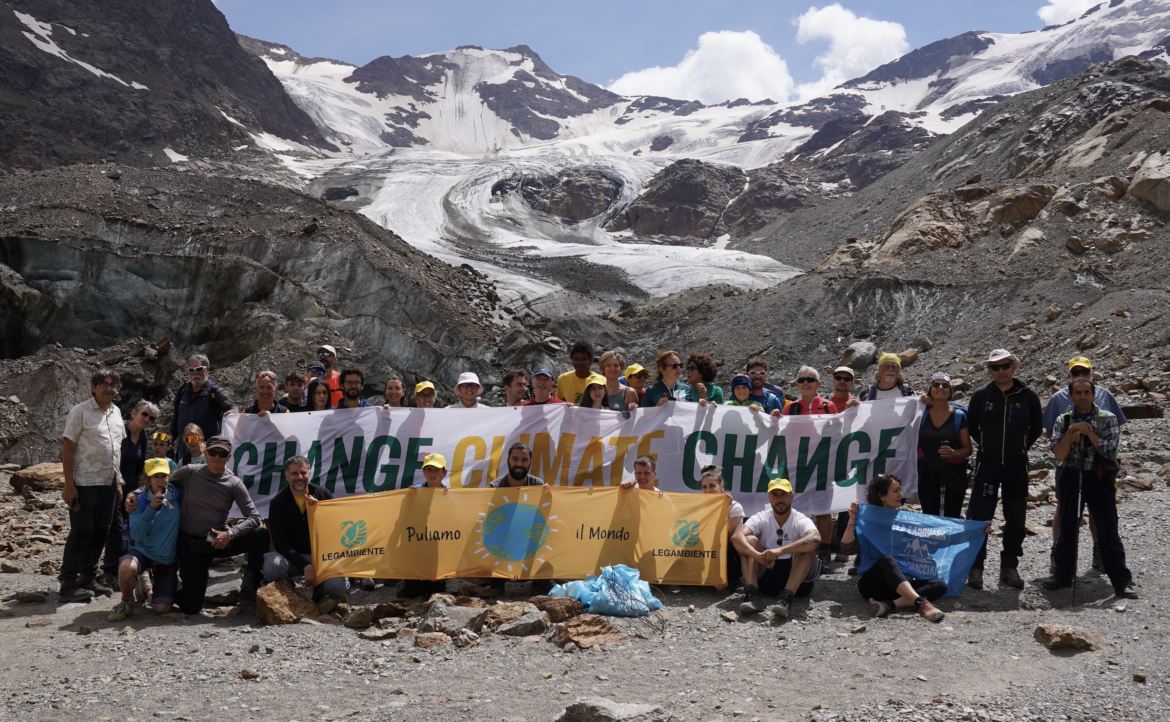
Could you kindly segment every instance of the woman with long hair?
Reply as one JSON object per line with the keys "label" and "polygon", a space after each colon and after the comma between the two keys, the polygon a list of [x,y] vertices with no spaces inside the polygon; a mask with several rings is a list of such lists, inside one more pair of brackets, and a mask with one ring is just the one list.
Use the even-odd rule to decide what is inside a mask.
{"label": "woman with long hair", "polygon": [[580,408],[608,409],[611,407],[607,404],[606,377],[594,373],[585,379],[585,388],[582,394]]}
{"label": "woman with long hair", "polygon": [[606,381],[606,397],[605,401],[608,408],[625,412],[637,407],[639,401],[637,391],[629,386],[621,384],[620,380],[625,364],[624,360],[621,355],[614,351],[606,350],[600,358],[599,368]]}
{"label": "woman with long hair", "polygon": [[718,372],[718,368],[716,362],[710,355],[702,353],[692,353],[684,363],[686,374],[686,382],[693,390],[695,400],[701,403],[708,402],[716,404],[724,404],[724,393],[721,387],[714,383]]}
{"label": "woman with long hair", "polygon": [[656,360],[657,380],[645,393],[640,404],[642,408],[652,408],[663,405],[668,401],[697,401],[693,396],[693,390],[688,384],[681,382],[682,370],[679,354],[673,350],[667,350],[659,354]]}
{"label": "woman with long hair", "polygon": [[382,408],[399,408],[408,406],[405,396],[405,387],[402,379],[396,372],[391,372],[385,383],[383,394],[386,400]]}
{"label": "woman with long hair", "polygon": [[315,377],[309,383],[307,392],[308,394],[308,411],[321,411],[331,409],[331,391],[326,380],[320,377]]}

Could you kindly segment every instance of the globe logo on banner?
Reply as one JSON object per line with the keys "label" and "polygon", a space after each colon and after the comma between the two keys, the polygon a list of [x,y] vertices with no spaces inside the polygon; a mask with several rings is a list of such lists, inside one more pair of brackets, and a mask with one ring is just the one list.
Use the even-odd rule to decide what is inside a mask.
{"label": "globe logo on banner", "polygon": [[675,520],[675,530],[672,536],[672,540],[675,545],[680,547],[687,548],[695,546],[698,542],[700,538],[700,525],[699,521]]}
{"label": "globe logo on banner", "polygon": [[364,520],[346,521],[341,523],[342,533],[340,544],[346,548],[353,548],[363,545],[367,540],[366,524]]}
{"label": "globe logo on banner", "polygon": [[548,521],[536,505],[524,503],[511,503],[498,507],[487,514],[482,523],[482,536],[485,549],[499,559],[511,562],[519,562],[532,558],[548,539],[550,532]]}

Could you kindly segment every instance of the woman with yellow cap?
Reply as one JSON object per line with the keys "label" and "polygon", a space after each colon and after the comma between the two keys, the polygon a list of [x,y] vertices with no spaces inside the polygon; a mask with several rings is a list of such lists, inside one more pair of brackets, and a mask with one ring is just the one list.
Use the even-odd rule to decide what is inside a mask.
{"label": "woman with yellow cap", "polygon": [[591,373],[585,380],[585,388],[582,394],[580,408],[606,409],[610,408],[607,403],[606,381],[605,377],[595,373]]}
{"label": "woman with yellow cap", "polygon": [[436,392],[434,384],[428,380],[417,383],[414,389],[415,396],[414,400],[416,408],[436,408]]}

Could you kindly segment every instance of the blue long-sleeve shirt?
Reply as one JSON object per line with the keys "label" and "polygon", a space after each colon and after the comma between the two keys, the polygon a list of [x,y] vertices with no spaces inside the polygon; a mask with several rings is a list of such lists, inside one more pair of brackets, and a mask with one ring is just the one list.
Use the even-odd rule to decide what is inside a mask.
{"label": "blue long-sleeve shirt", "polygon": [[179,491],[174,485],[168,487],[167,498],[174,508],[170,509],[164,504],[156,510],[149,505],[154,496],[148,488],[139,493],[138,506],[131,515],[129,521],[131,540],[131,548],[139,551],[156,563],[168,565],[175,563],[177,556],[177,541],[181,516],[180,512]]}

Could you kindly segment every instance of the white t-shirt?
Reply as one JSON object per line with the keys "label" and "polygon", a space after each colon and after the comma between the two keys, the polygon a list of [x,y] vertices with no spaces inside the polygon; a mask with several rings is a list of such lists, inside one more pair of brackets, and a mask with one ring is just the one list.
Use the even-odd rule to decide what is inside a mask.
{"label": "white t-shirt", "polygon": [[884,390],[880,389],[877,390],[876,397],[869,400],[874,400],[895,399],[903,397],[903,392],[897,385],[889,389]]}
{"label": "white t-shirt", "polygon": [[[742,505],[738,502],[732,499],[730,504],[728,516],[729,519],[742,519],[745,515]],[[737,530],[734,528],[729,528],[729,534]]]}
{"label": "white t-shirt", "polygon": [[[793,542],[816,528],[812,520],[801,512],[794,510],[790,510],[789,517],[781,529],[770,507],[750,517],[744,524],[761,542],[765,549],[777,549]],[[787,560],[792,554],[784,554],[778,558]]]}

